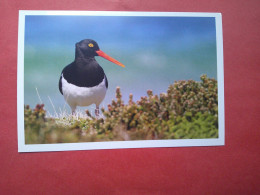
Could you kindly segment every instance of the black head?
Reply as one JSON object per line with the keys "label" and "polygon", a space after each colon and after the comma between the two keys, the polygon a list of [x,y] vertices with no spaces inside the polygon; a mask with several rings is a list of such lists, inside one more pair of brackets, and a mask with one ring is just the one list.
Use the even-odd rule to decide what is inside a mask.
{"label": "black head", "polygon": [[93,40],[89,39],[86,39],[81,41],[77,43],[76,44],[76,59],[74,60],[94,58],[96,56],[100,56],[122,67],[126,67],[124,65],[108,55],[99,49],[99,47],[97,43]]}
{"label": "black head", "polygon": [[77,43],[76,44],[76,58],[81,57],[85,58],[88,57],[93,57],[99,55],[95,52],[99,50],[100,50],[98,44],[93,40],[89,39],[85,39]]}

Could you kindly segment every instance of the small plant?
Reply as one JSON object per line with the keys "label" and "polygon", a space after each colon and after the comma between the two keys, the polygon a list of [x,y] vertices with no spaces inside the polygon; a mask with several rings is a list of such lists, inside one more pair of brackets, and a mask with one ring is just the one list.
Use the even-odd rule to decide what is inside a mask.
{"label": "small plant", "polygon": [[67,143],[74,142],[85,141],[82,137],[82,132],[80,128],[78,128],[77,124],[73,124],[69,127],[60,125],[59,126],[55,119],[50,118],[46,118],[46,111],[44,110],[44,106],[42,103],[41,105],[37,104],[35,109],[32,110],[29,106],[25,106],[24,112],[25,112],[24,116],[25,128],[25,143],[28,144],[33,144],[56,143]]}
{"label": "small plant", "polygon": [[65,126],[53,119],[46,119],[43,105],[37,105],[33,112],[27,105],[25,111],[25,115],[26,143],[49,143],[72,142],[97,141],[134,140],[169,139],[184,139],[207,138],[214,138],[218,137],[218,108],[217,85],[217,81],[213,79],[209,79],[206,75],[201,75],[201,82],[197,82],[192,80],[176,82],[168,88],[167,93],[163,93],[155,96],[151,90],[147,90],[147,96],[143,97],[137,102],[133,102],[133,95],[130,93],[128,103],[124,104],[119,86],[116,90],[116,99],[109,104],[106,111],[103,107],[101,110],[105,118],[94,118],[87,109],[86,113],[88,118],[79,118],[76,120],[72,117],[68,119],[70,125]]}

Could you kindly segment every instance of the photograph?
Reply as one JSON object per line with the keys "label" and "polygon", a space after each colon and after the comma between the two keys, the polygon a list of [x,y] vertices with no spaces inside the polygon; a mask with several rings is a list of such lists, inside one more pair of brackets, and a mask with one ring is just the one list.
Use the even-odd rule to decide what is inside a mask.
{"label": "photograph", "polygon": [[157,12],[120,12],[98,11],[19,11],[18,54],[17,105],[18,119],[18,152],[79,150],[128,148],[203,146],[213,146],[224,145],[224,86],[222,22],[221,13]]}

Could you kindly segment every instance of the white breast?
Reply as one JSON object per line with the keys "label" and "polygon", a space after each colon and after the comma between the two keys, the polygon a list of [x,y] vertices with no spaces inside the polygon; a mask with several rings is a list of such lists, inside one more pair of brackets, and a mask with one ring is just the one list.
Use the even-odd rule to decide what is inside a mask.
{"label": "white breast", "polygon": [[62,89],[63,95],[66,101],[70,106],[73,109],[71,110],[75,110],[76,106],[88,106],[92,104],[96,104],[98,107],[100,104],[103,100],[106,94],[106,90],[107,90],[105,82],[105,77],[103,80],[99,85],[92,87],[79,87],[67,82],[63,75],[62,76]]}

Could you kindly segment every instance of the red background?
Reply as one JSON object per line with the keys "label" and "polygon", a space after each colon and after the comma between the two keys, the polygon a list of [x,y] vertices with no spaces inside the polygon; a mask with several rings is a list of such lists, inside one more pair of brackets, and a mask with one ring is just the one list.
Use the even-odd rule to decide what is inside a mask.
{"label": "red background", "polygon": [[[201,0],[197,1],[189,0],[127,0],[45,0],[41,1],[27,0],[0,0],[0,80],[1,85],[0,106],[0,121],[1,125],[0,144],[0,194],[152,194],[255,194],[260,193],[260,157],[259,153],[260,123],[260,59],[259,55],[260,47],[260,0]],[[16,110],[17,54],[18,10],[72,10],[147,11],[198,12],[221,12],[223,19],[224,57],[225,94],[226,146],[216,147],[151,148],[147,149],[126,149],[56,152],[28,153],[17,153],[17,115]]]}

